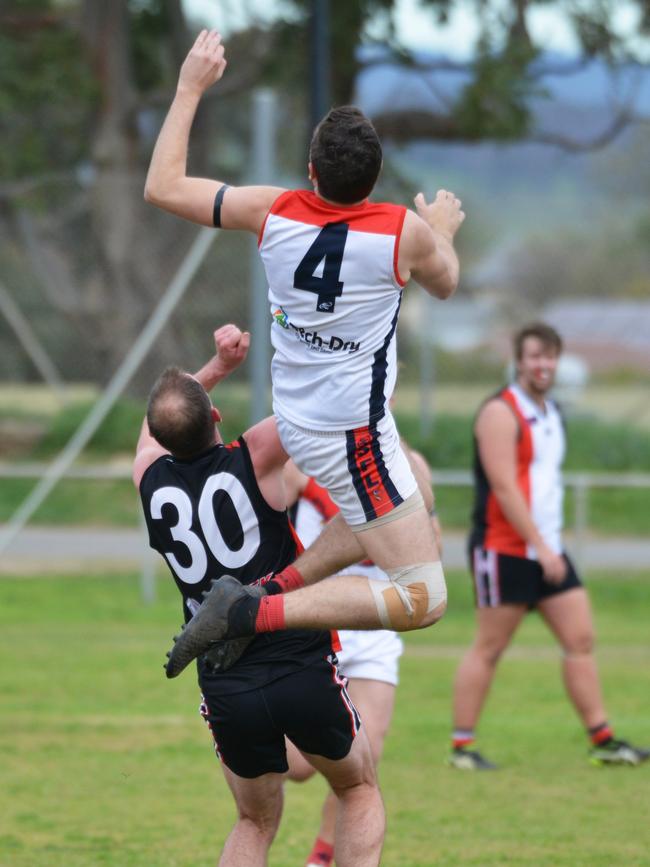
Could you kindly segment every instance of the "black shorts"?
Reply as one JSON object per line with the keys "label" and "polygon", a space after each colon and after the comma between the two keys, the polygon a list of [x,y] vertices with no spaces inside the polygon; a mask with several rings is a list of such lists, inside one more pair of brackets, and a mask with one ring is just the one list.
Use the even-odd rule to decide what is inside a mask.
{"label": "black shorts", "polygon": [[476,604],[478,608],[496,607],[503,604],[523,604],[533,609],[541,600],[583,585],[571,561],[566,554],[562,554],[567,564],[567,574],[565,580],[559,585],[553,584],[544,580],[542,569],[538,561],[499,553],[476,546],[470,552],[470,567],[473,577]]}
{"label": "black shorts", "polygon": [[288,770],[285,745],[285,735],[302,751],[337,760],[347,756],[360,725],[360,718],[345,688],[345,679],[339,674],[337,657],[333,654],[328,658],[252,690],[228,695],[220,695],[217,688],[210,695],[209,683],[205,681],[203,700],[200,711],[212,733],[217,755],[232,772],[244,778],[255,778],[269,772],[284,773]]}

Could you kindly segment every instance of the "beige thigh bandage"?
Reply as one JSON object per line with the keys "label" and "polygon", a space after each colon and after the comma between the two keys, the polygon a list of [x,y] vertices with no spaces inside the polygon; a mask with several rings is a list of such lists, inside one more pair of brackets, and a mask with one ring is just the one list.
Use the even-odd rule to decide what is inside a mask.
{"label": "beige thigh bandage", "polygon": [[384,628],[402,631],[413,629],[421,625],[426,616],[448,599],[443,569],[440,560],[405,567],[387,572],[391,583],[387,585],[379,581],[371,581],[370,584],[381,623]]}
{"label": "beige thigh bandage", "polygon": [[399,505],[384,515],[361,524],[348,525],[351,531],[357,533],[366,530],[378,527],[406,516],[412,513],[420,508],[424,508],[424,501],[422,495],[418,489]]}

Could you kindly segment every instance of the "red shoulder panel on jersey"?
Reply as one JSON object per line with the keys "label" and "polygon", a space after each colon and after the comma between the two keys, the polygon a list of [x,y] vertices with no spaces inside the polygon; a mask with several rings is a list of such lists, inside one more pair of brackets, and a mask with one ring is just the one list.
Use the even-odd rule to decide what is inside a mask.
{"label": "red shoulder panel on jersey", "polygon": [[265,229],[268,219],[269,215],[275,212],[274,209],[279,201],[283,199],[288,196],[292,195],[293,191],[289,190],[286,190],[278,196],[273,203],[266,215],[263,222],[258,234],[257,243],[259,248],[262,242]]}
{"label": "red shoulder panel on jersey", "polygon": [[397,236],[401,231],[406,211],[405,207],[388,203],[372,203],[366,200],[357,206],[343,207],[327,203],[311,191],[297,190],[281,194],[272,205],[269,213],[309,225],[322,226],[332,222],[346,222],[354,231]]}
{"label": "red shoulder panel on jersey", "polygon": [[[486,511],[487,527],[484,544],[485,548],[514,556],[526,557],[527,551],[527,544],[505,516],[494,494],[491,490],[488,496]],[[517,420],[520,433],[517,441],[516,462],[517,483],[525,498],[527,505],[531,503],[531,488],[529,468],[533,458],[533,444],[529,426],[518,405],[516,398],[510,389],[506,388],[499,394],[499,398],[505,401],[512,410]]]}
{"label": "red shoulder panel on jersey", "polygon": [[395,234],[394,255],[393,259],[394,275],[397,282],[401,287],[405,286],[407,281],[402,279],[398,269],[398,264],[399,248],[403,226],[406,214],[406,208],[404,208],[401,217],[398,228]]}

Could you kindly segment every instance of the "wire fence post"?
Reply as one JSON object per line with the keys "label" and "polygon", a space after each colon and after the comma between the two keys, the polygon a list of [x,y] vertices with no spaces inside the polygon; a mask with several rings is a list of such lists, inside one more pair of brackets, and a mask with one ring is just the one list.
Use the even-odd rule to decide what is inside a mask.
{"label": "wire fence post", "polygon": [[149,544],[149,539],[148,530],[145,518],[144,511],[139,509],[139,520],[143,547],[140,574],[140,583],[141,597],[143,602],[148,605],[156,601],[156,574],[157,556]]}
{"label": "wire fence post", "polygon": [[[257,239],[253,237],[250,242],[251,274],[250,307],[251,336],[250,359],[251,393],[250,424],[254,424],[268,415],[269,406],[270,352],[270,328],[267,296],[268,292],[266,276],[258,250]],[[277,109],[275,93],[266,87],[254,91],[252,106],[252,120],[253,130],[251,183],[272,184],[275,173],[275,120]]]}

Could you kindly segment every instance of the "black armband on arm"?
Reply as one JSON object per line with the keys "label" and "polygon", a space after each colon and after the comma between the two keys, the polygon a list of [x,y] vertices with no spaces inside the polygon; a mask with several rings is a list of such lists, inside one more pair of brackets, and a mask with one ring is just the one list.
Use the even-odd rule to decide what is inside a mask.
{"label": "black armband on arm", "polygon": [[215,197],[213,209],[213,225],[217,228],[221,228],[221,209],[224,195],[229,186],[228,184],[223,184],[218,191]]}

